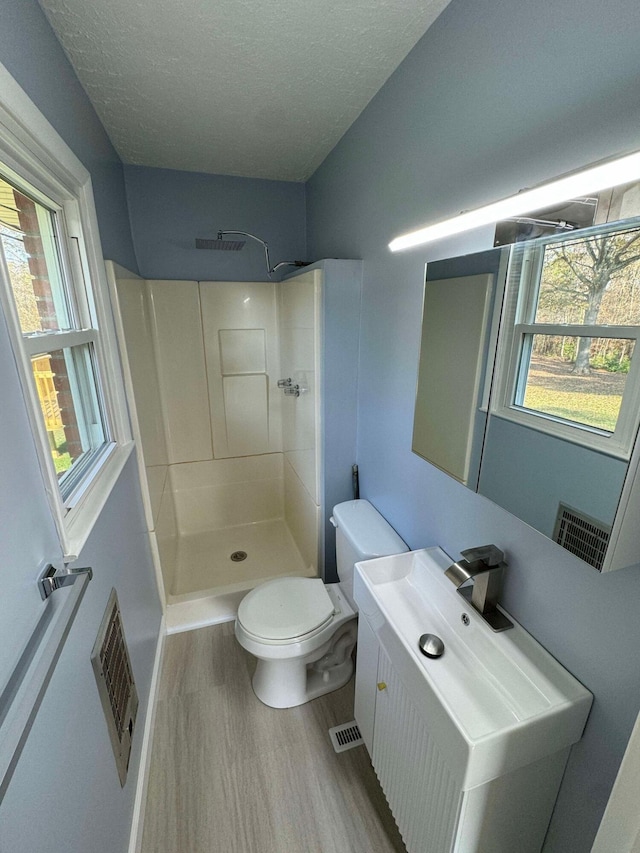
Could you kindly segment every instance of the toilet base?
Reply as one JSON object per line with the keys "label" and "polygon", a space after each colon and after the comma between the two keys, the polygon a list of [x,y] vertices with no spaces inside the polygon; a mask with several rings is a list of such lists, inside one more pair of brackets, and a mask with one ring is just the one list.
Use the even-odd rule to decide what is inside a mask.
{"label": "toilet base", "polygon": [[238,617],[235,624],[236,638],[242,647],[257,658],[257,665],[252,681],[254,693],[263,704],[275,708],[289,708],[301,705],[327,693],[340,689],[350,680],[354,670],[352,655],[357,639],[357,616],[341,593],[339,583],[326,586],[334,606],[334,614],[331,620],[317,632],[291,641],[270,643],[252,635],[243,626]]}
{"label": "toilet base", "polygon": [[259,659],[252,681],[252,687],[257,698],[265,705],[275,708],[288,708],[298,706],[342,687],[347,684],[353,674],[354,664],[350,654],[343,663],[323,671],[314,670],[312,664],[308,664],[303,660],[267,660]]}

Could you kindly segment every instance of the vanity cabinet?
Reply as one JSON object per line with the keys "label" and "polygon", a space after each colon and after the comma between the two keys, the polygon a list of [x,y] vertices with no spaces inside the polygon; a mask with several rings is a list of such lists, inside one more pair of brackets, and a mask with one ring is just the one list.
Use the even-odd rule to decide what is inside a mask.
{"label": "vanity cabinet", "polygon": [[355,716],[379,780],[409,853],[540,853],[569,752],[567,748],[494,778],[483,778],[469,772],[469,760],[455,725],[433,695],[424,689],[424,680],[391,628],[370,605],[365,612],[360,607],[356,676]]}

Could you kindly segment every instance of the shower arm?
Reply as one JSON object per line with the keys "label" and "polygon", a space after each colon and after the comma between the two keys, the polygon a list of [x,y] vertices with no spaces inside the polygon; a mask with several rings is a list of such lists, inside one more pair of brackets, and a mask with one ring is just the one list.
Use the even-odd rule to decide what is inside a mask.
{"label": "shower arm", "polygon": [[224,235],[241,235],[252,239],[260,243],[264,248],[267,273],[269,277],[277,270],[281,267],[286,266],[293,266],[297,267],[306,266],[307,264],[301,261],[287,262],[280,262],[272,268],[270,263],[269,250],[267,242],[256,236],[248,232],[235,230],[218,230],[217,240],[222,240]]}
{"label": "shower arm", "polygon": [[562,230],[575,230],[576,226],[564,220],[557,220],[557,221],[524,216],[518,217],[510,217],[504,221],[508,221],[520,224],[528,224],[559,228]]}

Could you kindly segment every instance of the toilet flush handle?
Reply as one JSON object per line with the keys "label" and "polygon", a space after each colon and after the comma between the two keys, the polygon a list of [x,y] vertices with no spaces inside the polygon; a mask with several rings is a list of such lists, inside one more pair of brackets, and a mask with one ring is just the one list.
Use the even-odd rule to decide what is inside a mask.
{"label": "toilet flush handle", "polygon": [[333,516],[331,516],[329,520],[332,525],[337,529],[338,526]]}

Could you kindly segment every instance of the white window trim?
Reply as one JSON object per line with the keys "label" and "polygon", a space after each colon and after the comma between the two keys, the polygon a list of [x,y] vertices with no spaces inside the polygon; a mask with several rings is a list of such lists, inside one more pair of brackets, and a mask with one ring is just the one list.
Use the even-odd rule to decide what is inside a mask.
{"label": "white window trim", "polygon": [[[621,326],[531,323],[517,321],[532,316],[537,290],[531,282],[539,280],[539,268],[542,262],[542,251],[533,256],[525,259],[529,269],[522,271],[516,282],[512,280],[510,259],[502,323],[499,335],[498,354],[496,362],[495,391],[489,411],[495,416],[623,460],[630,460],[638,428],[638,413],[640,409],[640,349],[638,345],[640,326]],[[533,333],[537,334],[591,337],[624,338],[635,340],[634,354],[628,376],[616,428],[613,434],[585,425],[576,424],[513,404],[519,374],[524,337]]]}
{"label": "white window trim", "polygon": [[47,196],[64,201],[65,218],[69,238],[81,236],[82,266],[88,271],[99,330],[95,346],[101,370],[101,385],[107,404],[107,416],[113,442],[95,473],[74,496],[73,506],[65,510],[50,454],[39,402],[31,374],[29,359],[31,345],[21,334],[14,301],[6,286],[0,288],[0,300],[6,315],[11,339],[46,490],[66,561],[71,562],[77,558],[102,510],[132,450],[133,446],[103,259],[90,174],[81,162],[4,67],[0,63],[0,159],[23,179]]}

